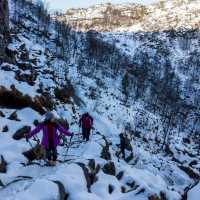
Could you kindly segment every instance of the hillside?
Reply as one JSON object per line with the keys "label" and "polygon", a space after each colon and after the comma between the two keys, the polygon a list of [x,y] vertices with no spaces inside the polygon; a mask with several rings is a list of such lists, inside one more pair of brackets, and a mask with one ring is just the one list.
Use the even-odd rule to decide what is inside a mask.
{"label": "hillside", "polygon": [[141,31],[150,32],[154,31],[177,30],[182,28],[187,29],[198,29],[200,26],[200,18],[199,14],[200,8],[200,2],[197,0],[163,0],[157,3],[145,6],[136,4],[124,4],[118,5],[110,4],[104,4],[82,9],[69,9],[62,15],[58,17],[59,19],[72,27],[76,30],[86,31],[92,29],[97,31],[101,31],[124,32],[122,31],[131,32],[136,32]]}
{"label": "hillside", "polygon": [[[127,9],[145,9],[143,19],[134,19],[134,23],[125,26],[117,25],[104,29],[100,24],[90,26],[86,29],[74,29],[55,16],[50,16],[42,4],[34,4],[29,1],[19,0],[9,0],[9,16],[10,20],[9,33],[10,40],[6,40],[8,33],[2,36],[2,41],[6,41],[0,64],[0,137],[0,153],[1,157],[0,168],[0,198],[7,200],[44,200],[48,199],[91,200],[127,200],[131,199],[142,200],[198,200],[199,193],[200,161],[199,141],[200,125],[200,80],[199,55],[200,33],[198,29],[191,29],[181,16],[184,11],[175,12],[181,19],[177,28],[171,29],[169,23],[161,25],[159,32],[155,32],[155,26],[144,26],[149,30],[137,31],[130,28],[137,23],[147,23],[146,13],[156,19],[156,13],[170,15],[173,9],[169,9],[172,1],[164,3],[165,9],[160,12],[159,4],[152,5],[147,8],[139,5],[116,5],[122,12],[127,13]],[[29,164],[24,153],[37,145],[37,138],[27,143],[22,133],[27,131],[41,121],[48,110],[53,110],[62,121],[63,126],[68,121],[71,131],[75,133],[70,145],[68,137],[58,149],[58,161],[55,167],[46,166],[44,160],[35,160]],[[81,141],[80,131],[78,124],[79,116],[88,110],[94,118],[94,128],[90,142]],[[119,154],[119,133],[126,133],[128,144],[133,148],[127,148],[125,161]],[[109,5],[102,5],[82,10],[96,17],[101,17],[100,12]],[[183,1],[182,5],[187,5],[192,11],[197,9],[198,1]],[[5,20],[0,27],[9,27]],[[173,6],[177,6],[181,1],[173,1]],[[75,10],[69,10],[78,16],[79,12]],[[37,136],[41,140],[41,133]],[[150,9],[155,9],[151,14]]]}

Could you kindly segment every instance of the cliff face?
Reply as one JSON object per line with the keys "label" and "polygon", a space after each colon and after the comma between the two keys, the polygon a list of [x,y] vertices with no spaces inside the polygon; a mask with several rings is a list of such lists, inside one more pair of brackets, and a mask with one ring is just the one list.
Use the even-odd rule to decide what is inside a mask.
{"label": "cliff face", "polygon": [[118,5],[108,4],[104,4],[82,9],[68,9],[64,15],[58,17],[58,19],[63,21],[74,29],[83,31],[94,30],[101,32],[105,32],[109,31],[116,32],[136,32],[141,31],[150,32],[170,30],[177,30],[182,28],[193,29],[198,29],[200,24],[199,12],[200,8],[200,2],[197,0],[172,0],[168,1],[164,0],[157,3],[145,6],[140,5],[136,4],[124,4]]}
{"label": "cliff face", "polygon": [[0,0],[0,63],[2,58],[3,59],[5,56],[5,48],[7,44],[9,35],[9,16],[8,1],[6,0]]}

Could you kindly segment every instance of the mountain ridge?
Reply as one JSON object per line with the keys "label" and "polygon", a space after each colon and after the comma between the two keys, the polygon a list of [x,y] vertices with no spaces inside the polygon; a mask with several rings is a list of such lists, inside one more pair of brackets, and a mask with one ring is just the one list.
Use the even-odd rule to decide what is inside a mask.
{"label": "mountain ridge", "polygon": [[76,9],[69,9],[63,14],[57,17],[61,21],[67,24],[76,30],[83,31],[94,30],[102,32],[110,31],[125,32],[132,32],[143,31],[147,32],[172,30],[173,29],[177,30],[181,28],[195,29],[199,29],[200,25],[200,18],[198,14],[200,9],[200,2],[196,0],[177,0],[169,1],[165,0],[167,1],[162,1],[148,5],[132,4],[102,4],[86,8]]}

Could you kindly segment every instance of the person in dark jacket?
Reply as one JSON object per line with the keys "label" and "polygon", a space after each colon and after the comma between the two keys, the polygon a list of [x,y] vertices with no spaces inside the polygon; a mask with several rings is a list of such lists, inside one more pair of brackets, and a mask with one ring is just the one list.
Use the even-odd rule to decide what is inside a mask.
{"label": "person in dark jacket", "polygon": [[84,114],[83,114],[79,121],[79,127],[82,127],[82,132],[83,140],[89,141],[90,134],[93,124],[93,118],[88,114],[90,113],[86,113]]}
{"label": "person in dark jacket", "polygon": [[120,148],[120,153],[122,153],[122,158],[125,159],[125,154],[126,144],[126,140],[123,134],[122,133],[118,136],[120,136],[120,146],[119,144]]}
{"label": "person in dark jacket", "polygon": [[29,133],[27,136],[27,140],[38,133],[42,130],[43,132],[43,136],[41,144],[45,149],[46,150],[46,154],[48,161],[49,165],[54,165],[56,164],[57,156],[57,147],[60,143],[60,139],[58,134],[57,132],[63,133],[65,135],[69,136],[73,136],[73,133],[71,133],[60,125],[61,124],[56,123],[55,118],[53,113],[50,112],[45,115],[45,121],[40,124],[36,126],[36,128],[29,132]]}

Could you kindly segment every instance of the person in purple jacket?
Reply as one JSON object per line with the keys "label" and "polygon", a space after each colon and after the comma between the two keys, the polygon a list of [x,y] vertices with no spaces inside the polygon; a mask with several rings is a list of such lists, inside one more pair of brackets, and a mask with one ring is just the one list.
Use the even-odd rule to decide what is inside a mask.
{"label": "person in purple jacket", "polygon": [[26,137],[27,140],[38,133],[42,130],[43,132],[43,137],[41,143],[41,145],[45,148],[48,161],[49,165],[54,165],[56,164],[57,156],[57,147],[60,143],[60,139],[58,133],[57,134],[58,130],[61,134],[62,133],[67,136],[73,136],[73,133],[71,133],[63,127],[60,124],[56,123],[55,118],[53,113],[50,112],[45,115],[45,121],[36,126],[36,128],[29,132],[29,133]]}

